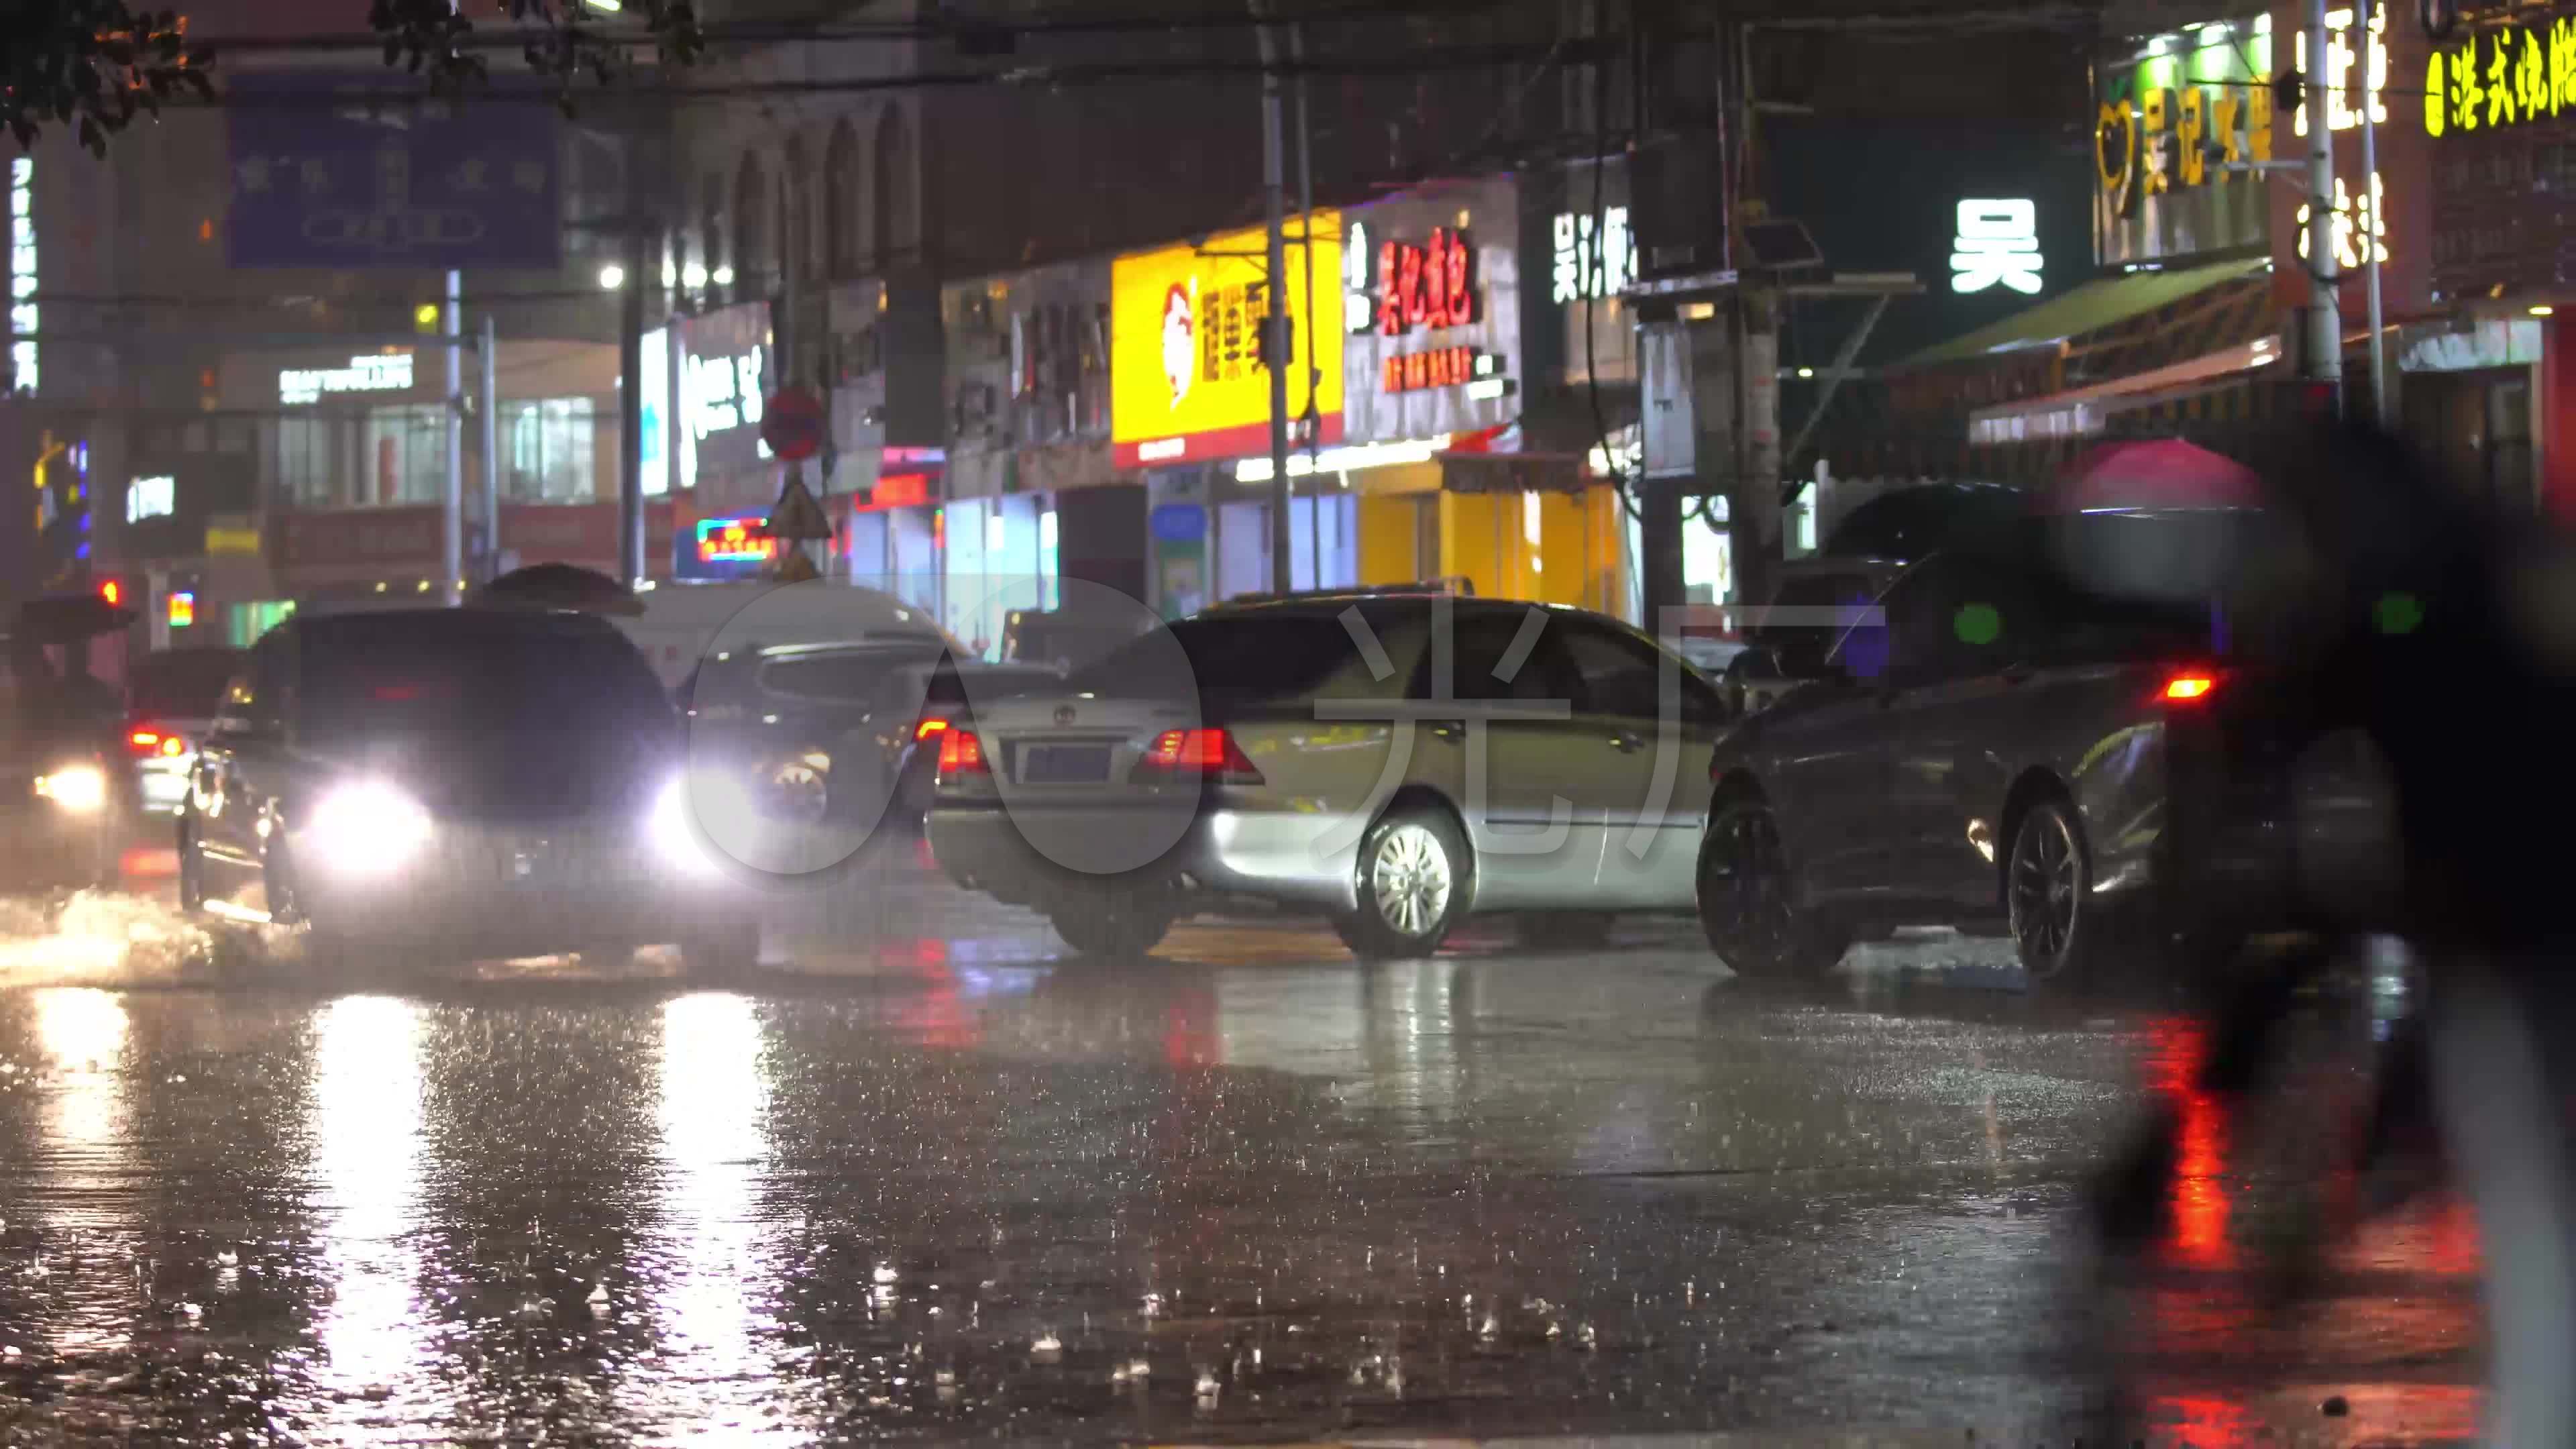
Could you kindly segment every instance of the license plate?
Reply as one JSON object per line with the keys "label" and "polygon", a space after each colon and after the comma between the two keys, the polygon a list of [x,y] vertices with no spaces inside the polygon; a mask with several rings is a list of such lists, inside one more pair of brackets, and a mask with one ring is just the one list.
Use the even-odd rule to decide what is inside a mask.
{"label": "license plate", "polygon": [[1023,782],[1043,784],[1104,782],[1108,778],[1111,752],[1107,745],[1032,745],[1023,748],[1019,777]]}

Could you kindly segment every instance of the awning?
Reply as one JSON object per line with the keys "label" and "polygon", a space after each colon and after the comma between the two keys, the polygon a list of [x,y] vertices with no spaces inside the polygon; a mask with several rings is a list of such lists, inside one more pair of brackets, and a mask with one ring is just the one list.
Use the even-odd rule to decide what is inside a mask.
{"label": "awning", "polygon": [[2180,401],[2234,381],[2281,360],[2282,351],[2276,338],[2265,336],[2164,367],[1973,413],[1968,424],[1971,445],[1989,445],[2045,439],[2088,436],[2101,433],[2110,417]]}
{"label": "awning", "polygon": [[1905,358],[1888,369],[1894,372],[1980,359],[2029,348],[2053,346],[2151,312],[2218,285],[2258,273],[2269,265],[2268,258],[2258,256],[2183,268],[2137,272],[2095,280],[2017,314]]}

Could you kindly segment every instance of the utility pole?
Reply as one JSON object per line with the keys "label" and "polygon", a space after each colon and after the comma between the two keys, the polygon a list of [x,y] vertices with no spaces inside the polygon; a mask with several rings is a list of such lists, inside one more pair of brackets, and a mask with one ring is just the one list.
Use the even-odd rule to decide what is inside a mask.
{"label": "utility pole", "polygon": [[2381,271],[2385,222],[2380,212],[2381,196],[2378,186],[2375,111],[2380,99],[2371,84],[2378,47],[2372,35],[2374,0],[2360,0],[2357,10],[2362,81],[2362,152],[2367,219],[2356,218],[2369,251],[2366,290],[2369,335],[2368,354],[2374,425],[2384,429],[2394,427],[2390,413]]}
{"label": "utility pole", "polygon": [[[1301,67],[1296,77],[1294,99],[1297,134],[1297,180],[1304,241],[1301,258],[1304,318],[1310,333],[1305,377],[1307,397],[1303,417],[1310,480],[1319,478],[1316,464],[1320,433],[1317,400],[1320,386],[1318,314],[1314,286],[1315,217],[1311,157],[1311,131],[1302,25],[1290,30],[1291,56]],[[1310,572],[1314,587],[1325,588],[1322,540],[1322,509],[1319,502],[1310,506]]]}
{"label": "utility pole", "polygon": [[[2316,75],[2303,75],[2303,111],[2307,129],[2309,213],[2306,262],[2310,278],[2310,299],[2305,340],[2304,375],[2310,382],[2334,385],[2336,410],[2340,411],[2341,341],[2335,235],[2340,219],[2336,210],[2328,86]],[[2307,0],[2305,27],[2310,71],[2324,71],[2330,39],[2325,0]]]}
{"label": "utility pole", "polygon": [[440,596],[448,608],[462,603],[463,557],[463,422],[461,272],[450,268],[445,275],[442,327],[445,344],[445,432],[446,470],[442,496],[441,558]]}
{"label": "utility pole", "polygon": [[641,216],[630,213],[622,232],[625,240],[624,281],[620,296],[619,373],[619,507],[618,562],[620,581],[631,588],[644,578],[644,504],[641,467],[642,432],[641,369],[648,226]]}
{"label": "utility pole", "polygon": [[1290,489],[1288,447],[1287,371],[1293,352],[1285,303],[1286,279],[1284,228],[1285,157],[1283,87],[1279,70],[1278,40],[1273,27],[1265,23],[1257,27],[1263,67],[1264,176],[1267,205],[1267,275],[1261,345],[1269,380],[1270,460],[1270,589],[1284,593],[1291,582]]}
{"label": "utility pole", "polygon": [[502,462],[499,451],[499,427],[497,385],[496,332],[494,320],[488,309],[482,320],[480,356],[481,424],[481,451],[484,464],[483,517],[484,555],[483,563],[484,583],[499,575],[502,550],[500,529],[502,474]]}

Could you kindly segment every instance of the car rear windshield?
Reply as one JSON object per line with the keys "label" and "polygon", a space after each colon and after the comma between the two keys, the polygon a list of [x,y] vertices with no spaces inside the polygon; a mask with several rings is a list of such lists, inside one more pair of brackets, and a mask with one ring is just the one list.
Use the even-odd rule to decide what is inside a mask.
{"label": "car rear windshield", "polygon": [[1335,613],[1301,612],[1256,612],[1185,619],[1147,634],[1069,675],[1065,683],[1069,691],[1117,697],[1176,698],[1191,694],[1294,695],[1311,691],[1359,653],[1350,633]]}
{"label": "car rear windshield", "polygon": [[134,665],[128,675],[129,706],[138,717],[204,719],[215,716],[228,683],[243,669],[244,653],[227,649],[196,649],[153,654]]}
{"label": "car rear windshield", "polygon": [[926,638],[919,642],[769,659],[762,664],[758,677],[761,688],[768,692],[816,702],[857,704],[865,702],[894,670],[937,660],[947,651],[941,641]]}

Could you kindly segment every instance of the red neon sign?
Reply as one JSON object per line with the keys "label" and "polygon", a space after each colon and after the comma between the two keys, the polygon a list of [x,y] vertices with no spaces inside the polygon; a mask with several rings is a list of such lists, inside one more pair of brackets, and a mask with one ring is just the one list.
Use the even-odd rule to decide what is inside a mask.
{"label": "red neon sign", "polygon": [[701,520],[696,523],[696,558],[702,564],[731,563],[767,563],[776,557],[777,540],[766,534],[765,516]]}
{"label": "red neon sign", "polygon": [[1435,227],[1424,247],[1393,241],[1380,244],[1378,262],[1378,330],[1386,336],[1399,336],[1412,329],[1471,325],[1476,319],[1476,284],[1473,248],[1465,232]]}
{"label": "red neon sign", "polygon": [[1474,348],[1458,346],[1386,357],[1381,362],[1381,391],[1389,394],[1466,384],[1473,380],[1476,355]]}
{"label": "red neon sign", "polygon": [[879,508],[920,505],[930,501],[930,476],[925,473],[900,473],[879,476],[870,493],[869,508]]}

